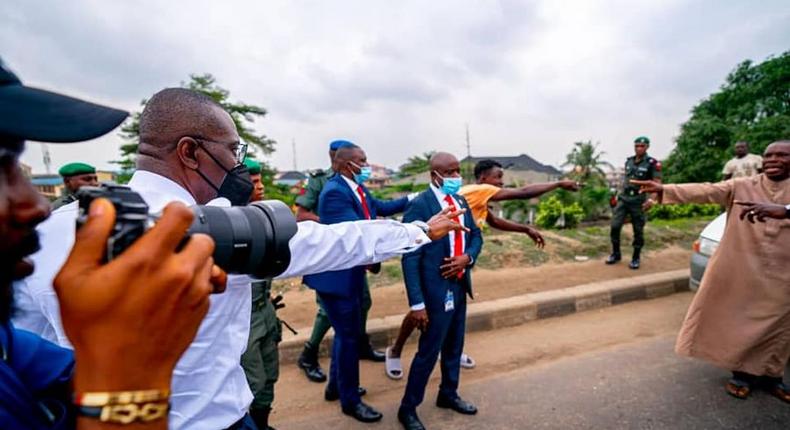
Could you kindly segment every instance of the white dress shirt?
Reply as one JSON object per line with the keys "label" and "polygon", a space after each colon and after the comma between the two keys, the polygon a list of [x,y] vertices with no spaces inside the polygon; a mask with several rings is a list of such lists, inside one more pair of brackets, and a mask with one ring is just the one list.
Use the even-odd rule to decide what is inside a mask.
{"label": "white dress shirt", "polygon": [[[430,188],[438,201],[442,209],[444,209],[450,205],[446,200],[447,195],[438,187],[431,183]],[[452,231],[448,234],[449,244],[449,255],[453,255],[454,251],[454,242],[456,234],[461,234],[462,242],[462,249],[465,250],[465,235],[461,232]],[[417,311],[425,309],[425,303],[418,303],[411,306],[411,310]],[[460,207],[460,205],[456,197],[450,196],[455,205],[457,211]],[[459,224],[464,225],[464,216],[462,213],[458,218]]]}
{"label": "white dress shirt", "polygon": [[[251,302],[250,278],[243,275],[230,275],[225,293],[210,296],[211,305],[192,343],[178,362],[173,375],[169,429],[221,429],[230,426],[246,413],[253,399],[239,360],[246,347],[250,324]],[[418,226],[387,220],[322,225],[312,222],[299,223],[297,232],[289,243],[292,256],[290,265],[279,278],[343,269],[378,262],[412,250],[431,241]],[[61,325],[57,298],[52,287],[52,281],[68,256],[74,241],[78,202],[74,202],[57,210],[38,229],[43,249],[31,257],[37,268],[32,276],[15,283],[15,298],[18,308],[13,320],[15,327],[33,331],[62,346],[71,347]],[[178,184],[162,176],[150,172],[137,170],[128,185],[143,197],[152,212],[160,212],[168,202],[177,201],[194,206],[195,199]],[[209,203],[221,206],[230,205],[226,199],[217,199]],[[130,288],[135,281],[129,280]]]}

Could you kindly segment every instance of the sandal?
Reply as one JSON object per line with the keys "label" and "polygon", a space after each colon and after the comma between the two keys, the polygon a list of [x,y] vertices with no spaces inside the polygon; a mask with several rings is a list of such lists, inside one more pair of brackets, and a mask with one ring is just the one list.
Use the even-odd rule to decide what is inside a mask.
{"label": "sandal", "polygon": [[403,371],[400,357],[391,357],[391,347],[387,347],[385,351],[385,371],[387,375],[390,379],[397,380],[402,379],[403,375]]}
{"label": "sandal", "polygon": [[470,369],[474,368],[476,366],[476,362],[468,355],[464,353],[461,356],[460,362],[460,366],[463,368]]}
{"label": "sandal", "polygon": [[741,399],[747,399],[751,392],[751,384],[745,381],[738,379],[732,379],[729,380],[725,386],[727,393],[736,398]]}
{"label": "sandal", "polygon": [[782,382],[777,382],[768,388],[769,393],[775,397],[785,402],[790,403],[790,386]]}

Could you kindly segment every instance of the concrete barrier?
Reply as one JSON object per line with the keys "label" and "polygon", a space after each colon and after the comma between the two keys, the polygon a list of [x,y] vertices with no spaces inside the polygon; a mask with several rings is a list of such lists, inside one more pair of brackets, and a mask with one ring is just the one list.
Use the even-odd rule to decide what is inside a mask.
{"label": "concrete barrier", "polygon": [[[481,302],[470,301],[467,310],[467,332],[483,331],[520,325],[534,320],[562,316],[578,312],[604,308],[633,301],[652,299],[688,290],[689,269],[685,269],[611,280]],[[383,348],[395,341],[404,315],[394,315],[381,318],[369,319],[367,326],[372,344],[378,348]],[[299,334],[280,343],[280,360],[284,363],[295,362],[310,334],[311,326],[298,330]],[[331,330],[321,345],[321,355],[326,356],[333,340]],[[410,342],[416,341],[417,335],[412,335]]]}

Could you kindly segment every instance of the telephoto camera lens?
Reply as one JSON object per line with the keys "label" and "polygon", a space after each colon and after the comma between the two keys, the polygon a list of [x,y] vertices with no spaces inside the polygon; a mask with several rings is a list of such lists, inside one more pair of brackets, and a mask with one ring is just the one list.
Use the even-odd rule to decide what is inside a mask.
{"label": "telephoto camera lens", "polygon": [[[209,235],[215,241],[214,262],[226,272],[236,274],[247,274],[259,279],[276,276],[286,271],[291,259],[289,241],[297,231],[296,219],[290,209],[282,201],[266,200],[253,203],[247,206],[227,207],[203,206],[191,206],[196,217],[187,232],[185,239],[192,234],[200,233]],[[140,195],[126,186],[111,184],[103,184],[98,187],[82,187],[77,193],[79,200],[80,214],[77,220],[78,230],[87,220],[90,203],[97,198],[107,198],[116,208],[116,222],[108,240],[105,261],[109,261],[120,254],[148,230],[155,222],[158,216],[149,214],[149,208]]]}
{"label": "telephoto camera lens", "polygon": [[275,200],[265,200],[242,206],[226,208],[210,206],[194,206],[195,219],[187,234],[203,233],[212,237],[215,241],[214,262],[228,273],[248,274],[259,279],[276,276],[285,271],[290,263],[290,254],[289,241],[297,231],[296,221],[292,212],[283,202]]}

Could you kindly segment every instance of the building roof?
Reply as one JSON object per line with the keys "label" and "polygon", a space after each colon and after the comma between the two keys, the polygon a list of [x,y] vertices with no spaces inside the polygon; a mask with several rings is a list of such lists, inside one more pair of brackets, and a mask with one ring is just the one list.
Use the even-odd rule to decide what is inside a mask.
{"label": "building roof", "polygon": [[501,164],[504,169],[528,171],[533,171],[558,176],[562,174],[559,170],[552,166],[542,164],[526,154],[521,154],[517,156],[509,156],[499,157],[495,156],[477,157],[465,157],[461,162],[463,163],[470,162],[474,164],[482,160],[489,159],[493,160]]}
{"label": "building roof", "polygon": [[61,176],[57,175],[34,175],[31,179],[31,183],[35,186],[45,186],[50,185],[54,186],[63,184],[63,180]]}
{"label": "building roof", "polygon": [[301,172],[297,171],[286,171],[278,174],[276,180],[280,181],[289,180],[303,180],[307,178],[307,176]]}

